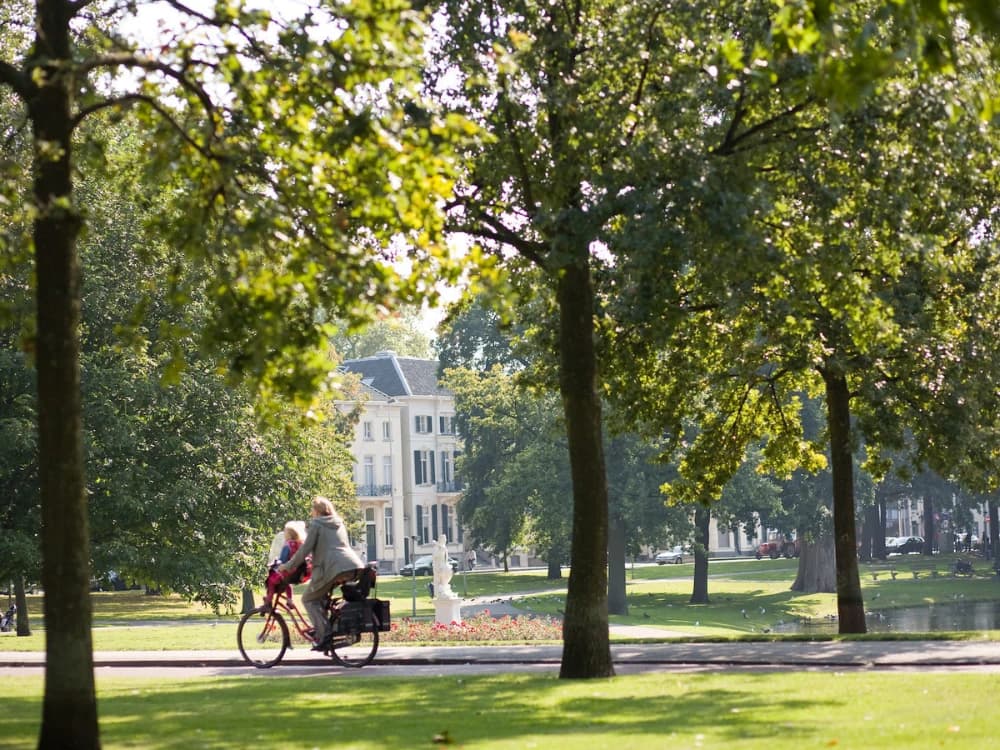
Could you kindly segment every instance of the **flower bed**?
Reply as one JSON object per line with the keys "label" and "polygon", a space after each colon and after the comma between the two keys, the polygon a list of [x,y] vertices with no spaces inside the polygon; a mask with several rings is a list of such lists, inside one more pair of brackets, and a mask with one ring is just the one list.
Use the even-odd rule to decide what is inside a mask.
{"label": "flower bed", "polygon": [[431,621],[420,621],[404,618],[393,621],[388,632],[383,632],[380,638],[382,642],[406,643],[423,642],[528,641],[550,641],[562,639],[562,622],[546,617],[492,617],[487,609],[480,613],[459,623],[443,624]]}

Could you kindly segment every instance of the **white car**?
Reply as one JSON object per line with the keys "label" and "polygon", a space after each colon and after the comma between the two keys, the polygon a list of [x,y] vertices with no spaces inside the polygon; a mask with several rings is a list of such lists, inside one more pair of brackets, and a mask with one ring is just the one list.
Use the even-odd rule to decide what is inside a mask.
{"label": "white car", "polygon": [[657,564],[661,565],[669,563],[676,564],[680,564],[684,562],[685,550],[680,546],[675,546],[671,550],[658,552],[654,559]]}

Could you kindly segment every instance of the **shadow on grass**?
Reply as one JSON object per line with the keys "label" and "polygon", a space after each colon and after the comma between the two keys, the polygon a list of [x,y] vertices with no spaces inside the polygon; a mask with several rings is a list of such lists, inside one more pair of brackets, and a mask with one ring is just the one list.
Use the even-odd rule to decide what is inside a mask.
{"label": "shadow on grass", "polygon": [[[337,676],[297,678],[276,683],[269,679],[215,679],[148,687],[123,687],[124,679],[99,690],[102,736],[105,747],[126,746],[169,750],[194,747],[241,748],[262,743],[278,743],[282,746],[394,748],[431,746],[436,737],[470,745],[502,738],[517,746],[519,740],[540,742],[543,748],[584,736],[664,739],[674,732],[686,733],[711,727],[712,736],[721,741],[773,736],[775,711],[788,718],[782,730],[786,737],[807,736],[810,730],[806,721],[797,725],[796,714],[828,710],[835,702],[802,697],[777,697],[767,688],[767,676],[741,683],[741,689],[719,688],[717,682],[694,677],[565,681],[552,676],[507,675],[484,677],[445,677],[403,681],[378,678],[361,679]],[[37,732],[37,717],[41,711],[39,698],[7,698],[0,722],[0,737],[22,741]]]}

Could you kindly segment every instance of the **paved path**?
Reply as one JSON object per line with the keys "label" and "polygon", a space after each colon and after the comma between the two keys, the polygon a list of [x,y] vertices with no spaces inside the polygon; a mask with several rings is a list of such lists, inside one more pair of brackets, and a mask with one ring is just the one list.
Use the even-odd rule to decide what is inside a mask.
{"label": "paved path", "polygon": [[[660,671],[698,666],[708,669],[920,669],[971,669],[1000,672],[1000,642],[985,641],[803,641],[716,643],[667,642],[634,644],[611,644],[614,663],[625,671],[644,669]],[[563,649],[558,645],[467,646],[463,645],[423,647],[385,645],[379,648],[376,665],[418,668],[429,664],[439,667],[490,667],[490,671],[503,671],[515,665],[546,665],[557,669]],[[157,651],[95,652],[95,667],[243,667],[244,663],[235,648],[227,651]],[[0,667],[7,669],[37,668],[44,664],[44,654],[36,652],[0,652]],[[330,659],[303,648],[289,650],[282,666],[311,667],[330,667]]]}

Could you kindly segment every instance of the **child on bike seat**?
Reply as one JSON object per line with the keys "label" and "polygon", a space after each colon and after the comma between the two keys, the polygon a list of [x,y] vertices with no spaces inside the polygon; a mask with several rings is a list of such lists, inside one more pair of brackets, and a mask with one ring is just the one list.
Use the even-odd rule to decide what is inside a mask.
{"label": "child on bike seat", "polygon": [[364,564],[351,546],[346,527],[342,519],[335,511],[332,503],[326,497],[318,496],[313,498],[311,506],[311,519],[306,540],[289,561],[280,565],[279,570],[293,570],[304,561],[307,555],[312,554],[313,570],[309,585],[302,597],[302,601],[313,625],[317,643],[313,650],[324,651],[329,649],[329,627],[325,610],[325,600],[328,593],[335,587],[347,581],[354,581],[364,569]]}
{"label": "child on bike seat", "polygon": [[[276,594],[287,592],[288,597],[292,597],[291,584],[307,581],[309,577],[308,561],[305,572],[295,569],[282,572],[276,567],[269,573],[266,584],[265,606],[270,607]],[[278,558],[278,563],[286,563],[298,550],[306,538],[305,525],[302,521],[290,521],[284,525],[284,537],[285,541]]]}

